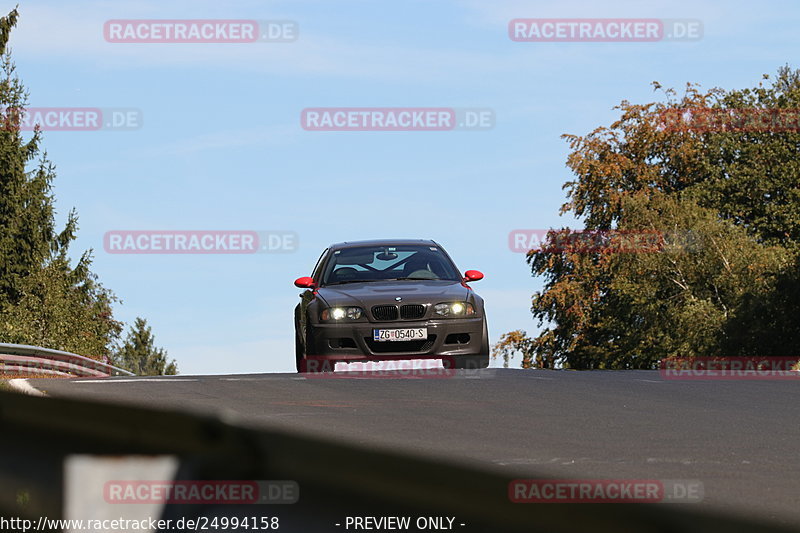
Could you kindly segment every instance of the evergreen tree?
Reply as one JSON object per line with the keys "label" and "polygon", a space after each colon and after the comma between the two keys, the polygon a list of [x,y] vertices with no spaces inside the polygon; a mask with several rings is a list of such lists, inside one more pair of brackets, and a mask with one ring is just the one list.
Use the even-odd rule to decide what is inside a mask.
{"label": "evergreen tree", "polygon": [[54,200],[50,187],[55,177],[55,168],[40,148],[42,133],[37,129],[25,139],[19,125],[20,115],[28,101],[28,95],[17,76],[7,46],[10,33],[19,17],[16,8],[7,17],[0,17],[0,176],[0,341],[36,345],[69,351],[98,359],[109,357],[123,326],[113,318],[112,305],[116,300],[115,296],[100,284],[91,269],[91,250],[83,253],[74,265],[69,258],[69,246],[75,238],[78,222],[75,210],[69,211],[64,229],[56,230]]}
{"label": "evergreen tree", "polygon": [[130,329],[125,341],[113,358],[113,363],[138,375],[174,375],[178,373],[175,361],[167,362],[167,353],[164,349],[155,347],[154,340],[151,329],[143,318],[137,318],[134,325]]}

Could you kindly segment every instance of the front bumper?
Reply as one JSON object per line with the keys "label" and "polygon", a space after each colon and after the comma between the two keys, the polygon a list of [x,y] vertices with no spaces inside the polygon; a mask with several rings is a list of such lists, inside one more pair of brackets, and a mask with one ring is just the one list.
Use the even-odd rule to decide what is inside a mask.
{"label": "front bumper", "polygon": [[[373,360],[406,359],[435,359],[444,356],[469,355],[480,355],[483,341],[483,317],[469,318],[387,322],[361,322],[321,324],[310,325],[306,352],[308,356],[323,356],[327,360],[350,362]],[[373,329],[419,328],[428,328],[428,340],[377,342],[373,340]]]}

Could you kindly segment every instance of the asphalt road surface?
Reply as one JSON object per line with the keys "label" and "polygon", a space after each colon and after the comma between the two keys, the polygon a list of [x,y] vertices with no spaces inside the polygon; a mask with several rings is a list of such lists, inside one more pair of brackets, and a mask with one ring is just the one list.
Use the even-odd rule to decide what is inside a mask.
{"label": "asphalt road surface", "polygon": [[695,505],[724,510],[727,514],[761,518],[800,527],[800,384],[796,381],[690,381],[664,380],[656,371],[606,371],[584,372],[486,369],[427,379],[370,378],[366,375],[342,373],[317,377],[286,374],[61,380],[34,379],[29,383],[53,397],[68,396],[170,409],[225,413],[244,425],[277,427],[334,437],[362,445],[405,450],[506,469],[514,477],[556,476],[571,479],[632,479],[699,480],[703,485],[703,502]]}

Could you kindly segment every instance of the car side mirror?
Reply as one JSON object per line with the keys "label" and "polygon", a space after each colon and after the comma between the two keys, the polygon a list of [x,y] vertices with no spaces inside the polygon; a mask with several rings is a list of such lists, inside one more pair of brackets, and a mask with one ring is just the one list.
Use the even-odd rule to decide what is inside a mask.
{"label": "car side mirror", "polygon": [[306,277],[301,277],[295,280],[294,285],[299,288],[312,289],[315,285],[313,278],[308,276],[304,276]]}
{"label": "car side mirror", "polygon": [[464,281],[470,282],[471,281],[477,281],[483,279],[484,276],[482,272],[475,270],[469,270],[464,273],[465,276]]}

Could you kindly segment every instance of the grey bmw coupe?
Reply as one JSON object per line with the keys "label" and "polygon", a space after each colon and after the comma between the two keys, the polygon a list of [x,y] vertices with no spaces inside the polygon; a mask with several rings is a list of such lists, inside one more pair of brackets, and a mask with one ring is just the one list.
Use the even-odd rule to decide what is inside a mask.
{"label": "grey bmw coupe", "polygon": [[314,372],[333,371],[336,362],[359,362],[401,359],[441,359],[446,368],[487,368],[489,363],[489,340],[483,299],[474,292],[467,282],[483,279],[483,273],[470,269],[462,276],[449,256],[439,244],[430,240],[374,240],[334,244],[323,252],[310,276],[297,279],[294,285],[305,290],[295,311],[296,364],[297,372]]}

